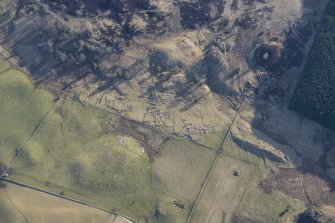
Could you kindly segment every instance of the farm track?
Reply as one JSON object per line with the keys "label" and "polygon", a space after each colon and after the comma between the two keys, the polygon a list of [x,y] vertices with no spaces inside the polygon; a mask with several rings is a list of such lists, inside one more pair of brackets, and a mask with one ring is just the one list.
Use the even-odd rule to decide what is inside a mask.
{"label": "farm track", "polygon": [[5,179],[1,177],[0,176],[0,181],[1,181],[13,184],[20,187],[26,188],[43,193],[53,196],[69,201],[74,202],[78,204],[84,205],[98,210],[103,211],[107,213],[122,217],[126,219],[135,223],[137,223],[137,221],[127,216],[114,212],[111,211],[94,205],[77,200],[66,196],[60,195],[56,193],[51,192],[35,187],[18,182],[13,180]]}
{"label": "farm track", "polygon": [[5,193],[7,197],[7,198],[13,206],[24,219],[26,223],[27,223],[31,222],[29,220],[20,209],[14,202],[9,195],[7,191]]}
{"label": "farm track", "polygon": [[215,158],[207,174],[200,190],[197,196],[195,201],[192,206],[187,218],[186,223],[189,223],[194,207],[196,206],[203,191],[214,168],[216,163],[223,151],[223,147],[231,131],[233,125],[239,114],[244,103],[245,97],[243,97],[242,101],[239,106],[233,119],[224,137],[218,150]]}

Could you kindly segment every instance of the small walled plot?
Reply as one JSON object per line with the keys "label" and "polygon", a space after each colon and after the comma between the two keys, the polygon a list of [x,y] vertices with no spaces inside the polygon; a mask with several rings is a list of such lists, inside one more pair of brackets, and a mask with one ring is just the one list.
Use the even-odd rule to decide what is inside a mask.
{"label": "small walled plot", "polygon": [[154,162],[153,181],[154,187],[158,189],[174,195],[178,198],[186,201],[190,203],[194,201],[209,170],[211,165],[215,158],[216,153],[215,151],[193,143],[186,140],[181,140],[171,139],[163,146],[157,158]]}
{"label": "small walled plot", "polygon": [[[225,155],[221,155],[218,159],[203,191],[192,213],[190,222],[194,223],[213,222],[231,222],[233,215],[241,200],[244,192],[250,181],[250,178],[255,170],[254,166],[247,163]],[[235,171],[239,173],[238,177],[234,175]]]}

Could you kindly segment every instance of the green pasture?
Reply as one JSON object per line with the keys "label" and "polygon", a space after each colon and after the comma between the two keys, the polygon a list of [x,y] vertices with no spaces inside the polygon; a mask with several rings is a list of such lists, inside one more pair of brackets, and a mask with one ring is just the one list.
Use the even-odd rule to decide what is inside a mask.
{"label": "green pasture", "polygon": [[191,142],[187,140],[181,140],[171,139],[166,142],[160,150],[159,155],[154,162],[153,184],[155,188],[173,195],[191,204],[195,199],[201,188],[202,184],[206,177],[211,165],[214,160],[216,155],[215,151]]}
{"label": "green pasture", "polygon": [[[86,106],[74,101],[66,100],[58,103],[56,107],[51,111],[46,120],[38,131],[26,146],[13,166],[14,173],[11,178],[18,181],[70,197],[114,211],[118,212],[142,221],[157,222],[167,218],[166,222],[182,222],[186,215],[188,208],[181,209],[172,204],[173,198],[154,190],[151,185],[151,178],[152,168],[147,155],[143,151],[138,141],[129,137],[117,135],[113,130],[106,130],[105,121],[107,117],[111,120],[111,116],[107,113],[92,107]],[[160,215],[155,217],[156,210],[162,210]]]}
{"label": "green pasture", "polygon": [[303,202],[292,198],[280,192],[272,190],[272,193],[266,193],[259,188],[251,187],[246,191],[245,195],[237,212],[237,215],[239,215],[257,222],[263,223],[274,222],[272,223],[281,222],[294,222],[294,217],[301,213],[305,210],[305,206]]}
{"label": "green pasture", "polygon": [[[8,165],[14,157],[16,153],[32,134],[39,123],[52,107],[56,100],[55,96],[43,90],[35,88],[31,81],[27,77],[26,75],[14,69],[10,69],[3,73],[0,73],[0,151],[0,162]],[[0,61],[0,71],[5,69],[9,66],[5,61]]]}

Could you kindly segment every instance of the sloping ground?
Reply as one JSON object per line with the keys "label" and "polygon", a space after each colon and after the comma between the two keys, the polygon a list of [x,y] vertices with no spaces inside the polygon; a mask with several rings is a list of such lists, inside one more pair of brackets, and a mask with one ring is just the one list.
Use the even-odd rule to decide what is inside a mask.
{"label": "sloping ground", "polygon": [[[114,127],[120,122],[120,118],[99,109],[81,104],[72,100],[61,99],[55,104],[53,96],[42,89],[36,89],[26,75],[15,70],[10,70],[0,74],[0,79],[4,78],[0,83],[1,98],[6,106],[0,108],[2,122],[1,129],[1,142],[0,171],[3,176],[9,174],[9,178],[19,181],[28,185],[66,196],[116,212],[123,213],[142,221],[157,222],[163,220],[169,222],[183,222],[190,208],[185,204],[181,208],[174,204],[178,199],[164,194],[153,189],[151,179],[152,167],[141,140],[131,137],[132,133],[128,135],[119,135]],[[147,143],[159,149],[164,140],[152,141],[156,138],[149,138]],[[1,183],[1,187],[5,186]]]}
{"label": "sloping ground", "polygon": [[[205,1],[191,2],[180,2],[174,5],[157,1],[153,10],[147,5],[135,5],[136,1],[111,2],[117,5],[117,11],[108,12],[100,2],[76,1],[72,9],[67,1],[57,1],[61,7],[49,1],[28,1],[18,0],[16,6],[7,11],[0,23],[2,43],[10,53],[21,59],[21,66],[26,66],[37,83],[56,89],[66,96],[131,118],[177,135],[190,137],[194,141],[216,150],[233,116],[241,95],[248,92],[247,105],[241,112],[241,117],[232,128],[234,144],[241,147],[238,151],[228,150],[224,157],[230,160],[231,168],[241,166],[241,178],[234,177],[234,171],[220,162],[221,168],[217,167],[198,203],[203,209],[195,206],[193,214],[200,221],[209,218],[220,223],[223,218],[231,219],[236,213],[237,199],[230,205],[226,198],[244,198],[242,193],[247,186],[242,173],[250,174],[249,162],[261,164],[271,159],[276,165],[291,166],[301,166],[304,156],[317,161],[333,143],[335,137],[316,124],[306,120],[287,110],[287,99],[297,78],[297,74],[311,43],[325,0],[314,4],[309,1],[216,1],[209,4]],[[17,162],[13,177],[61,193],[69,194],[111,208],[120,208],[143,221],[162,222],[184,222],[190,206],[171,196],[151,192],[149,185],[150,160],[144,154],[139,141],[115,135],[115,123],[112,117],[110,129],[104,127],[105,117],[101,111],[90,113],[93,109],[65,99],[66,103],[59,106],[51,113],[49,121],[33,140],[29,143]],[[183,191],[182,178],[174,189],[172,179],[191,171],[186,168],[179,172],[168,166],[166,173],[172,180],[167,180],[168,192]],[[264,221],[276,219],[281,212],[276,210],[264,216]],[[254,203],[246,201],[243,207],[261,215],[263,211],[247,205]],[[99,184],[110,186],[111,190],[103,194],[99,189]],[[177,165],[192,155],[181,152]],[[259,197],[268,202],[272,197],[260,192]],[[258,218],[250,213],[244,219]],[[140,164],[140,173],[135,171],[136,164]],[[107,182],[121,182],[116,187]],[[80,156],[74,156],[73,151],[79,152]],[[250,194],[249,200],[257,199]],[[125,150],[129,142],[131,149]],[[287,198],[281,194],[278,199]],[[120,180],[121,175],[128,176]],[[218,196],[212,195],[217,190]],[[109,195],[116,199],[109,200]],[[98,189],[101,194],[94,193]]]}
{"label": "sloping ground", "polygon": [[266,193],[258,188],[249,188],[246,192],[238,211],[237,210],[237,215],[243,216],[250,219],[260,223],[277,222],[294,222],[295,216],[304,211],[305,207],[304,203],[298,200],[295,200],[284,194],[275,190],[270,193]]}
{"label": "sloping ground", "polygon": [[85,107],[77,102],[65,100],[55,107],[35,135],[26,145],[12,166],[13,172],[10,178],[20,182],[73,198],[130,216],[135,219],[143,221],[155,222],[159,220],[154,216],[156,207],[164,210],[164,216],[172,221],[179,222],[187,212],[187,205],[182,210],[173,204],[173,198],[165,195],[153,189],[151,185],[151,179],[152,167],[148,157],[138,141],[131,137],[118,135],[113,128],[104,127],[106,118],[112,122],[113,117],[102,111],[92,107]]}
{"label": "sloping ground", "polygon": [[[320,207],[326,205],[335,206],[335,195],[332,183],[322,171],[318,165],[307,165],[305,170],[294,169],[288,168],[290,169],[278,169],[277,172],[271,170],[268,175],[261,184],[265,187],[275,189],[281,191],[286,194],[293,198],[298,199],[304,202],[309,202]],[[307,172],[315,172],[313,174]],[[306,168],[310,168],[309,170]]]}
{"label": "sloping ground", "polygon": [[[65,1],[57,1],[57,5],[49,1],[19,1],[11,3],[13,7],[4,9],[3,19],[0,23],[2,45],[13,55],[21,61],[20,65],[29,69],[35,81],[71,98],[90,104],[155,127],[172,134],[187,137],[213,149],[217,149],[224,134],[234,114],[241,95],[249,91],[250,95],[248,102],[250,110],[243,117],[247,123],[239,123],[239,130],[235,132],[237,137],[252,144],[263,144],[259,148],[278,155],[285,154],[293,163],[299,159],[293,150],[316,159],[322,155],[321,142],[312,140],[321,130],[305,120],[300,127],[299,117],[286,109],[286,101],[295,82],[311,43],[326,1],[320,1],[317,5],[312,1],[244,1],[240,0],[216,1],[208,4],[204,1],[192,2],[177,2],[173,6],[172,1],[145,1],[140,4],[132,0],[102,4],[102,2],[74,1],[72,5]],[[247,134],[252,135],[252,140],[244,140]],[[289,130],[286,126],[295,124]]]}
{"label": "sloping ground", "polygon": [[20,187],[7,183],[5,187],[0,189],[0,223],[15,223],[38,222],[77,223],[88,222],[111,223],[130,223],[131,221],[99,210],[59,198],[29,189]]}
{"label": "sloping ground", "polygon": [[35,88],[34,86],[26,75],[14,69],[8,69],[9,66],[6,62],[2,61],[0,68],[3,72],[0,73],[0,102],[1,106],[0,113],[0,121],[1,125],[0,132],[0,147],[1,157],[0,162],[1,162],[7,165],[13,160],[16,154],[24,144],[31,136],[39,125],[41,121],[56,102],[57,97],[43,90]]}
{"label": "sloping ground", "polygon": [[[286,35],[293,28],[293,24],[311,24],[312,18],[300,0],[290,1],[252,1],[236,0],[222,1],[216,0],[210,3],[204,0],[193,2],[152,1],[148,0],[139,2],[133,0],[104,2],[74,1],[70,4],[66,1],[28,1],[18,0],[12,8],[5,11],[3,20],[0,25],[2,44],[13,55],[17,56],[30,71],[36,82],[57,88],[62,94],[67,89],[72,97],[146,123],[177,134],[198,140],[224,132],[234,111],[227,100],[213,92],[222,94],[234,102],[238,101],[246,85],[255,90],[259,88],[264,76],[257,73],[254,64],[254,56],[257,49],[271,46],[264,53],[270,54],[270,60],[262,63],[270,71],[285,57]],[[277,97],[282,91],[271,78],[271,83],[259,92],[261,97]],[[295,50],[291,49],[291,54],[295,56]],[[203,142],[211,147],[210,142]],[[217,137],[211,140],[219,141]],[[270,50],[275,48],[274,53]]]}

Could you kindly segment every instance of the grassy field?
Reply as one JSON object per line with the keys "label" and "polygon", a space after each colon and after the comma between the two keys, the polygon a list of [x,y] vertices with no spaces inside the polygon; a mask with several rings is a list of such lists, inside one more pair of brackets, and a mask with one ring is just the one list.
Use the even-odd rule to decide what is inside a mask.
{"label": "grassy field", "polygon": [[25,223],[29,222],[70,223],[91,223],[95,222],[104,223],[108,223],[112,222],[117,223],[131,223],[128,220],[99,210],[49,195],[26,188],[19,187],[11,184],[6,184],[6,187],[0,189],[0,223]]}
{"label": "grassy field", "polygon": [[[225,155],[222,155],[217,161],[205,187],[191,215],[190,222],[195,223],[201,223],[205,222],[218,223],[230,222],[242,198],[244,191],[249,183],[252,175],[255,170],[254,166],[247,163]],[[240,175],[238,176],[234,176],[234,171],[238,171]]]}
{"label": "grassy field", "polygon": [[210,168],[212,162],[214,161],[216,153],[215,151],[193,143],[187,140],[179,140],[171,139],[163,146],[158,157],[154,162],[154,169],[153,182],[154,186],[160,190],[176,195],[175,196],[188,202],[193,202],[199,192],[206,175]]}
{"label": "grassy field", "polygon": [[[61,99],[50,112],[57,98],[44,90],[35,88],[26,75],[18,71],[10,69],[6,61],[0,61],[0,101],[1,105],[0,112],[0,151],[1,155],[0,162],[8,165],[22,146],[22,151],[12,167],[13,172],[10,177],[15,180],[53,192],[57,193],[128,215],[140,221],[155,222],[183,222],[187,215],[189,207],[182,209],[173,204],[174,198],[152,188],[152,165],[139,142],[133,138],[119,135],[110,125],[106,125],[105,121],[108,120],[110,124],[117,121],[117,117],[95,108],[83,105],[77,102]],[[44,120],[32,138],[27,141],[42,120]]]}
{"label": "grassy field", "polygon": [[[160,152],[152,164],[139,141],[131,137],[118,134],[112,126],[119,121],[119,117],[93,107],[69,100],[61,99],[56,104],[56,97],[42,89],[37,89],[23,73],[9,69],[5,61],[0,61],[0,103],[5,106],[0,107],[0,162],[8,165],[22,145],[22,150],[12,167],[11,179],[52,192],[72,198],[129,216],[141,222],[177,223],[185,221],[190,209],[190,203],[194,202],[205,178],[216,155],[216,150],[220,145],[224,131],[197,139],[197,144],[189,140],[170,139],[156,150]],[[261,157],[244,151],[228,139],[224,146],[225,155],[220,156],[191,216],[191,222],[220,222],[230,220],[235,214],[250,179],[253,175],[264,176],[264,171],[260,166],[264,163]],[[72,217],[68,219],[61,218],[66,222],[83,222],[84,217],[95,222],[104,222],[103,214],[95,214],[88,210],[81,216],[82,207],[71,207],[54,197],[39,198],[42,194],[35,194],[25,189],[22,191],[13,186],[0,189],[0,197],[6,195],[0,202],[0,214],[4,222],[15,222],[30,221],[43,222],[52,215],[55,219],[67,209],[66,214]],[[248,201],[243,200],[239,210],[248,209]],[[36,208],[28,204],[33,197],[37,197]],[[185,205],[183,208],[173,204],[176,200]],[[39,127],[33,137],[27,141],[38,125]],[[50,204],[42,199],[58,200]],[[238,177],[233,175],[234,171],[241,173]],[[207,148],[198,144],[203,144],[214,149]],[[45,209],[41,207],[45,203]]]}
{"label": "grassy field", "polygon": [[109,114],[92,107],[86,107],[74,101],[65,100],[57,104],[39,130],[26,146],[13,166],[14,173],[11,178],[18,181],[64,195],[133,217],[137,220],[155,222],[159,220],[154,214],[156,209],[163,210],[164,214],[162,218],[171,219],[166,222],[181,222],[187,213],[187,207],[183,210],[172,204],[173,198],[156,191],[151,187],[151,163],[138,142],[133,138],[117,135],[113,129],[106,128],[105,119],[112,120]]}
{"label": "grassy field", "polygon": [[[10,65],[4,60],[1,58],[0,59],[0,75],[11,69]],[[1,6],[1,2],[0,0],[0,4]]]}
{"label": "grassy field", "polygon": [[[238,183],[237,192],[239,187],[244,187],[244,193],[243,198],[241,191],[236,193],[240,195],[239,200],[240,203],[230,213],[231,217],[237,216],[260,223],[273,222],[293,222],[294,217],[303,212],[305,207],[303,202],[295,200],[280,192],[272,190],[272,193],[266,193],[257,187],[259,182],[266,177],[268,171],[269,169],[264,165],[272,166],[273,162],[266,157],[262,151],[255,150],[254,148],[253,153],[249,152],[235,144],[232,138],[229,137],[224,146],[224,153],[231,157],[222,164],[226,167],[228,166],[232,167],[241,165],[244,166],[250,166],[249,172],[246,173],[253,180],[245,181],[249,183]],[[230,197],[229,192],[233,192],[235,189],[229,189],[225,198]],[[288,212],[284,212],[287,208]],[[283,215],[280,218],[279,215]],[[227,179],[229,179],[228,175]]]}
{"label": "grassy field", "polygon": [[7,164],[14,158],[16,152],[27,140],[42,119],[51,108],[55,102],[55,96],[43,90],[35,88],[25,74],[13,69],[8,70],[9,65],[1,59],[0,62],[0,72],[7,69],[5,73],[0,73],[0,124],[1,122],[0,131],[0,154],[1,152],[0,162]]}
{"label": "grassy field", "polygon": [[277,222],[281,222],[285,223],[294,221],[294,217],[303,212],[305,208],[304,203],[300,201],[295,200],[284,194],[276,191],[272,191],[271,193],[267,193],[255,187],[251,187],[247,191],[239,208],[236,214],[260,223],[266,223],[271,222],[275,223]]}

